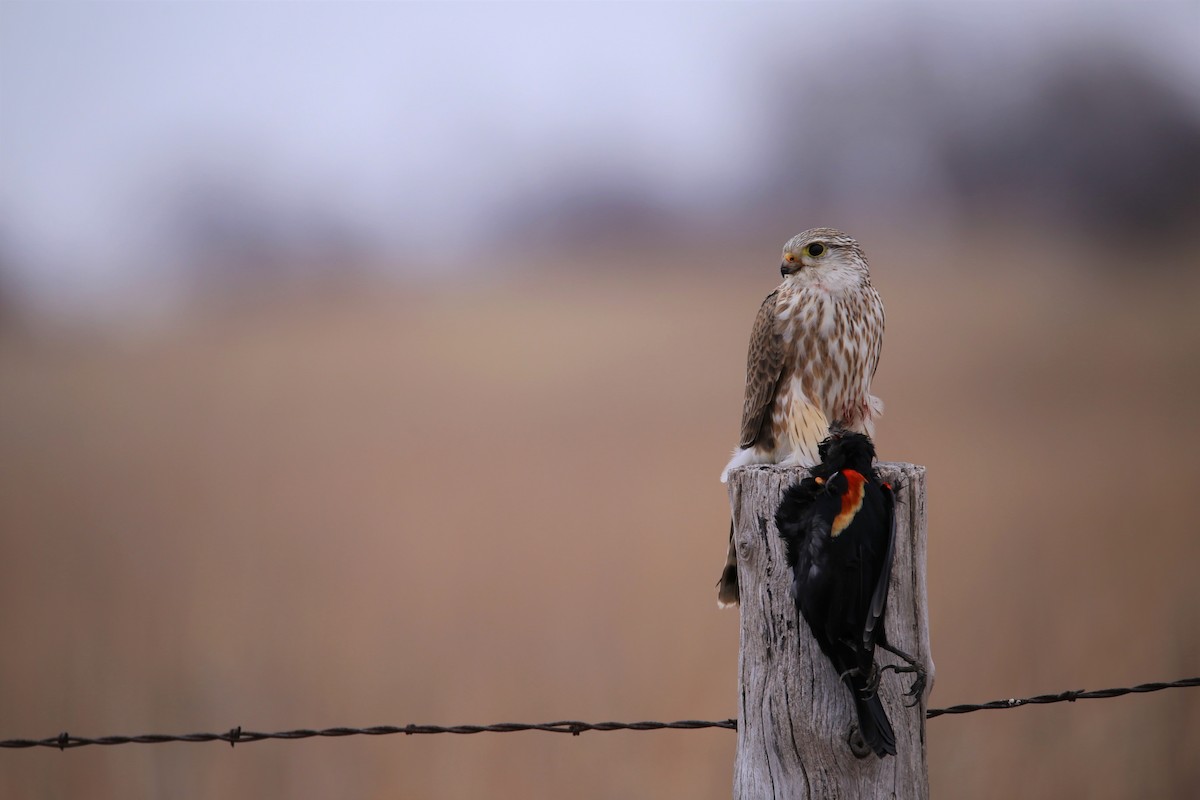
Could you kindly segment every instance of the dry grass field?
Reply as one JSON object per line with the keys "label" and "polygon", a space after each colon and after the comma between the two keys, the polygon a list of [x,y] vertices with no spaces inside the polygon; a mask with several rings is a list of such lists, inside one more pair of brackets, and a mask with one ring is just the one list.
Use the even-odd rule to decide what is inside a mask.
{"label": "dry grass field", "polygon": [[[604,259],[563,272],[540,266],[477,281],[331,293],[251,307],[197,309],[152,332],[11,333],[0,342],[0,738],[208,730],[516,721],[723,718],[736,714],[737,618],[713,602],[727,533],[726,499],[717,477],[737,432],[745,345],[756,306],[776,282],[771,247],[740,255],[741,273],[717,269],[729,255],[627,254],[616,272]],[[931,251],[924,242],[867,242],[888,311],[888,335],[875,389],[888,406],[877,439],[882,457],[929,466],[931,629],[937,677],[932,706],[1200,674],[1200,525],[1195,507],[1200,479],[1200,278],[1193,269],[1153,276],[1112,256],[1108,272],[1083,269],[1095,257],[1026,246],[1019,253],[971,244]],[[244,745],[192,744],[0,752],[0,796],[7,798],[726,798],[730,792],[735,734],[718,731],[353,738]],[[1200,689],[936,719],[928,727],[932,794],[942,798],[1187,798],[1200,788]]]}

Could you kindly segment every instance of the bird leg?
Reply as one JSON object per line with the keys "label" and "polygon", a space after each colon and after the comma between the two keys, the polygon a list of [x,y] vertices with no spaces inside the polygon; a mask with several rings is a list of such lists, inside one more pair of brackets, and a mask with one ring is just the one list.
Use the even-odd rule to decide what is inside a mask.
{"label": "bird leg", "polygon": [[[861,699],[867,699],[877,693],[882,674],[881,670],[877,664],[872,663],[870,672],[866,675],[863,687],[860,693]],[[839,679],[846,683],[853,690],[853,684],[849,679],[853,677],[862,677],[863,671],[858,667],[854,667],[843,672],[839,675]]]}
{"label": "bird leg", "polygon": [[863,692],[863,698],[865,699],[877,693],[882,676],[882,672],[878,665],[873,662],[871,668],[870,674],[867,676]]}
{"label": "bird leg", "polygon": [[907,662],[907,666],[901,666],[890,664],[876,670],[880,672],[891,670],[897,673],[914,673],[916,677],[912,685],[905,695],[913,698],[913,702],[906,705],[911,707],[918,703],[926,685],[927,677],[927,671],[915,658],[883,641],[879,641],[875,644]]}

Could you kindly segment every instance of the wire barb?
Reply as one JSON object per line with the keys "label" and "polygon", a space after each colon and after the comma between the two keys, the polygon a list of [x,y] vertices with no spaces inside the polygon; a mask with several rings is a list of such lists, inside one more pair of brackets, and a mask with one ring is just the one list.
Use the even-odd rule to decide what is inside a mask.
{"label": "wire barb", "polygon": [[[93,738],[73,736],[64,731],[54,737],[43,739],[18,739],[0,740],[0,747],[13,749],[49,747],[65,750],[89,745],[156,744],[170,742],[197,742],[226,741],[232,748],[235,744],[268,740],[288,740],[324,737],[432,734],[447,733],[465,735],[489,732],[499,733],[533,731],[579,735],[585,732],[627,730],[641,731],[670,729],[679,730],[720,729],[737,730],[737,719],[712,721],[696,720],[587,723],[580,721],[559,721],[539,724],[521,723],[445,726],[409,724],[405,726],[379,726],[364,728],[339,727],[323,729],[300,729],[269,733],[246,731],[237,726],[224,733],[199,733],[176,735],[145,734],[132,736],[108,736]],[[1091,699],[1106,699],[1131,694],[1200,686],[1200,676],[1168,682],[1146,683],[1131,687],[1096,690],[1074,690],[1025,698],[1002,699],[980,704],[966,704],[926,710],[926,718],[930,719],[944,715]]]}

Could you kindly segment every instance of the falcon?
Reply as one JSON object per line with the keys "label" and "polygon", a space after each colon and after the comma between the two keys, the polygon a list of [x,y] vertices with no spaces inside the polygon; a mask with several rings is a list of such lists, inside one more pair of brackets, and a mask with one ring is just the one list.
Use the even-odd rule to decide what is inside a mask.
{"label": "falcon", "polygon": [[926,682],[925,670],[912,657],[888,644],[884,623],[895,544],[895,501],[892,487],[878,478],[873,466],[876,451],[869,437],[836,428],[818,450],[822,461],[812,469],[810,475],[786,491],[775,517],[793,575],[791,594],[819,646],[852,693],[860,732],[866,744],[880,757],[896,754],[895,734],[877,693],[881,670],[874,659],[877,646],[905,659],[907,666],[887,665],[881,669],[917,674],[908,696],[919,698]]}
{"label": "falcon", "polygon": [[[878,293],[871,283],[866,257],[855,239],[833,228],[813,228],[795,236],[784,245],[780,270],[783,282],[762,302],[750,338],[740,443],[720,477],[723,484],[734,467],[764,463],[809,467],[819,463],[818,447],[833,425],[873,437],[875,419],[882,414],[882,401],[870,394],[870,385],[879,360],[884,327],[884,309]],[[725,607],[738,604],[737,565],[731,526],[730,542],[726,564],[718,584],[718,606]]]}

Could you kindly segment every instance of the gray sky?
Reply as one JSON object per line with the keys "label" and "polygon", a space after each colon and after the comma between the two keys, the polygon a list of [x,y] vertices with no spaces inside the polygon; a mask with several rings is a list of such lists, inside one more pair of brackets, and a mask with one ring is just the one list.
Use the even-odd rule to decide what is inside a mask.
{"label": "gray sky", "polygon": [[895,36],[928,37],[919,44],[953,71],[958,63],[985,63],[989,48],[1017,60],[1064,36],[1127,38],[1160,60],[1183,86],[1200,74],[1200,21],[1195,4],[906,5],[730,4],[25,3],[0,3],[0,243],[14,253],[23,279],[42,291],[80,292],[148,279],[169,255],[157,211],[181,175],[210,172],[237,175],[270,206],[320,197],[356,226],[394,245],[452,255],[478,246],[497,210],[552,183],[558,174],[583,164],[596,173],[630,177],[665,202],[685,207],[732,193],[769,171],[763,146],[771,126],[792,124],[802,110],[775,107],[760,79],[776,58],[795,55],[813,71],[852,70],[855,50]]}

